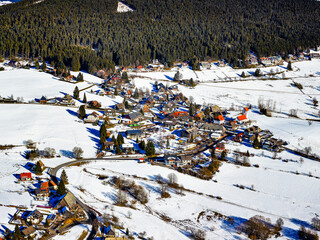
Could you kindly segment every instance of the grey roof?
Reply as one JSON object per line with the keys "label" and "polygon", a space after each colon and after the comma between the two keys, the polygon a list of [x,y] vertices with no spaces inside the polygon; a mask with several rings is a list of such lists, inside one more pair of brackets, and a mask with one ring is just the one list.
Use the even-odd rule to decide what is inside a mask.
{"label": "grey roof", "polygon": [[142,131],[140,130],[127,130],[126,133],[126,135],[141,135],[142,133]]}

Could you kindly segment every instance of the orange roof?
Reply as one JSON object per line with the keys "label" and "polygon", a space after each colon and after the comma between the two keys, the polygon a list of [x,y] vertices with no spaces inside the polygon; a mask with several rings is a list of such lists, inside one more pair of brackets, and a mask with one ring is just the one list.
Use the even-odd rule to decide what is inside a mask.
{"label": "orange roof", "polygon": [[178,112],[174,112],[174,116],[177,117],[181,115],[188,115],[188,113],[184,111],[176,111]]}
{"label": "orange roof", "polygon": [[51,179],[50,183],[52,186],[56,186],[56,185]]}
{"label": "orange roof", "polygon": [[248,118],[244,115],[241,115],[237,117],[239,121],[242,121],[247,119]]}
{"label": "orange roof", "polygon": [[249,111],[248,107],[243,108],[246,110],[244,111]]}
{"label": "orange roof", "polygon": [[49,186],[49,182],[42,182],[41,184],[41,188],[48,188]]}
{"label": "orange roof", "polygon": [[223,121],[224,119],[223,115],[220,115],[216,118],[220,121]]}

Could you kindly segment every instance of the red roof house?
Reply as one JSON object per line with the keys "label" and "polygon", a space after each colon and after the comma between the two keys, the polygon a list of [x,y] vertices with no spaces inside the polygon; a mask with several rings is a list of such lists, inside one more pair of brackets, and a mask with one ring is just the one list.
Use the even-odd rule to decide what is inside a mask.
{"label": "red roof house", "polygon": [[245,116],[247,115],[241,115],[237,117],[237,122],[242,123],[248,121],[247,117]]}
{"label": "red roof house", "polygon": [[20,180],[23,181],[31,180],[31,172],[27,172],[29,173],[21,173],[20,176]]}

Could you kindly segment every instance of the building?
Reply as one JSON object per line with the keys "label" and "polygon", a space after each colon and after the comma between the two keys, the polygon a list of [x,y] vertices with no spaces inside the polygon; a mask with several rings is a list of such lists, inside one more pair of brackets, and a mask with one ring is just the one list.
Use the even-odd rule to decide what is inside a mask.
{"label": "building", "polygon": [[46,97],[42,96],[39,101],[40,104],[46,104],[47,102],[47,101]]}
{"label": "building", "polygon": [[247,115],[241,115],[237,117],[236,120],[239,124],[241,124],[247,122],[248,120],[246,116]]}
{"label": "building", "polygon": [[50,194],[49,189],[50,188],[41,187],[40,188],[36,188],[35,192],[36,198],[37,200],[42,201],[40,200],[44,201],[48,201],[49,199]]}
{"label": "building", "polygon": [[31,174],[31,172],[27,172],[29,173],[21,173],[20,176],[20,181],[28,181],[32,179]]}
{"label": "building", "polygon": [[35,210],[31,212],[30,213],[27,217],[26,220],[28,222],[31,224],[37,224],[41,222],[43,218],[43,214],[36,209],[37,210]]}
{"label": "building", "polygon": [[218,115],[216,118],[215,117],[213,121],[214,123],[223,125],[225,122],[225,120],[222,114]]}
{"label": "building", "polygon": [[130,139],[136,139],[137,137],[139,138],[145,135],[143,133],[141,130],[127,130],[126,133],[126,137]]}
{"label": "building", "polygon": [[22,230],[22,234],[26,237],[34,237],[36,230],[33,226],[30,226]]}

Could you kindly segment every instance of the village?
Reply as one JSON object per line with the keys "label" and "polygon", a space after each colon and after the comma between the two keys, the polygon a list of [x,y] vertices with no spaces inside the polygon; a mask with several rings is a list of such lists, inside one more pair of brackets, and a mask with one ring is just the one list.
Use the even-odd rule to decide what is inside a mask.
{"label": "village", "polygon": [[[162,81],[152,81],[151,90],[139,88],[135,84],[135,76],[137,72],[163,71],[164,65],[155,60],[148,65],[135,67],[131,69],[119,68],[117,72],[109,77],[102,69],[96,73],[101,78],[101,82],[79,90],[76,83],[86,81],[80,73],[77,77],[69,73],[58,76],[60,80],[75,85],[73,95],[65,93],[63,97],[51,97],[41,96],[30,101],[24,101],[23,97],[18,98],[10,97],[0,97],[0,103],[7,104],[31,104],[45,106],[65,107],[78,123],[99,127],[99,131],[94,132],[95,137],[96,153],[95,159],[136,159],[138,163],[159,166],[202,179],[211,181],[223,162],[241,166],[259,168],[258,164],[250,164],[248,158],[255,156],[248,148],[265,150],[272,153],[274,159],[278,159],[277,154],[283,151],[294,151],[288,147],[288,140],[274,137],[273,133],[268,129],[263,128],[250,118],[251,111],[256,111],[249,102],[240,108],[227,108],[212,104],[197,104],[192,96],[186,97],[181,90],[181,86],[193,89],[199,82],[192,79],[183,79],[178,70],[170,83]],[[124,234],[118,235],[112,224],[106,221],[98,221],[96,217],[89,216],[95,211],[87,207],[64,186],[68,181],[64,171],[60,178],[52,174],[52,169],[46,168],[41,159],[46,158],[61,158],[60,154],[49,148],[39,150],[34,142],[30,139],[26,144],[25,159],[33,161],[25,166],[26,171],[16,175],[16,183],[22,185],[30,194],[36,203],[34,211],[22,208],[13,215],[9,223],[21,227],[15,229],[13,235],[27,239],[48,239],[69,229],[78,224],[93,224],[95,239],[127,239]],[[246,67],[260,64],[266,67],[284,63],[280,58],[275,57],[256,59],[254,55],[250,55]],[[86,92],[101,97],[106,97],[122,99],[107,107],[97,100],[86,100]],[[273,115],[272,105],[261,101],[258,107],[259,114],[269,117]],[[290,61],[307,60],[311,58],[318,58],[319,54],[313,53],[309,55],[290,56]],[[71,157],[80,161],[89,159],[83,158],[83,150],[75,147]],[[307,150],[295,153],[301,156],[318,160],[318,156]],[[199,62],[202,68],[210,68],[213,63]],[[235,150],[230,150],[227,146],[233,143],[240,147]],[[185,63],[177,63],[178,69],[190,67]],[[11,60],[8,64],[11,67],[21,67]],[[54,69],[49,68],[45,71],[56,76]],[[217,65],[222,66],[224,61],[219,61]],[[80,92],[84,93],[80,100]],[[241,146],[245,146],[245,150],[241,150]],[[13,234],[8,230],[7,235]],[[43,172],[46,177],[41,176]]]}

